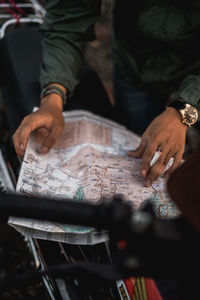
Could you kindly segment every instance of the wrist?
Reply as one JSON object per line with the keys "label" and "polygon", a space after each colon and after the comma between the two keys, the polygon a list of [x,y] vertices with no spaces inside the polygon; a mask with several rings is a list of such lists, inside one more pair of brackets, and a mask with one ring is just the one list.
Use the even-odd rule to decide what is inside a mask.
{"label": "wrist", "polygon": [[57,83],[51,83],[47,85],[42,89],[41,94],[40,96],[43,103],[47,99],[52,99],[46,96],[53,95],[55,95],[54,99],[58,99],[59,98],[55,96],[57,95],[62,101],[62,108],[66,105],[67,97],[67,89],[63,86]]}
{"label": "wrist", "polygon": [[182,122],[182,119],[180,114],[178,110],[173,107],[167,107],[166,110],[167,113],[175,120],[186,129],[188,128],[188,126]]}
{"label": "wrist", "polygon": [[54,109],[62,111],[63,109],[63,101],[61,96],[57,94],[50,94],[41,99],[40,106],[40,108],[50,109]]}

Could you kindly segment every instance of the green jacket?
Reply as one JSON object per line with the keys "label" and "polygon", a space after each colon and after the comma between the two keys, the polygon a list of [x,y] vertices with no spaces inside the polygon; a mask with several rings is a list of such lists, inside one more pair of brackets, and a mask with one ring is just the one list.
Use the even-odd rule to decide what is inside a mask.
{"label": "green jacket", "polygon": [[[118,73],[131,83],[141,86],[154,86],[154,88],[163,89],[170,93],[176,89],[176,97],[182,98],[187,102],[197,107],[200,113],[200,0],[195,0],[115,0],[113,24],[113,54],[115,67]],[[47,12],[41,30],[44,37],[43,42],[43,64],[41,72],[41,85],[42,87],[51,82],[56,82],[64,85],[71,94],[79,79],[79,75],[84,61],[83,52],[86,43],[94,38],[93,25],[98,18],[101,12],[101,0],[45,0],[44,5]]]}

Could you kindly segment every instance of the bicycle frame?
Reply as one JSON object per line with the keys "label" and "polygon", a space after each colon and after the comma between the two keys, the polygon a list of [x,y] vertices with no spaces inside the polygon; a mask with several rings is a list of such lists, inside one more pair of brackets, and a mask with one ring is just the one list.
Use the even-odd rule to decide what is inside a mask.
{"label": "bicycle frame", "polygon": [[[18,18],[14,17],[14,15],[7,13],[9,12],[2,13],[0,14],[0,18],[3,22],[0,28],[0,39],[2,39],[5,35],[6,31],[11,25],[15,25],[18,23],[24,24],[29,23],[33,23],[42,24],[44,15],[45,15],[45,11],[44,9],[37,0],[30,0],[30,3],[18,3],[17,2],[16,7],[22,9],[26,16],[22,16],[18,15]],[[14,6],[10,3],[0,3],[0,9],[11,10]],[[30,13],[26,14],[26,11],[31,9],[33,13]]]}

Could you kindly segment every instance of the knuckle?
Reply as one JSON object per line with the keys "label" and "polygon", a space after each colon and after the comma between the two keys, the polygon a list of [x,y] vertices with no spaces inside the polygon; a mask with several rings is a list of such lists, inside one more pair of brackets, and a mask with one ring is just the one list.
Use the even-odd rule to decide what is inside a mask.
{"label": "knuckle", "polygon": [[22,128],[25,130],[31,132],[33,131],[33,124],[31,123],[29,123],[25,126],[27,127]]}
{"label": "knuckle", "polygon": [[154,143],[150,143],[148,146],[148,152],[154,152],[157,147],[158,143],[157,144],[154,140]]}
{"label": "knuckle", "polygon": [[148,164],[149,165],[151,161],[153,156],[151,152],[149,152],[145,153],[145,155],[143,157],[143,162],[144,164]]}
{"label": "knuckle", "polygon": [[144,163],[142,163],[141,166],[141,170],[148,170],[150,168],[150,164]]}
{"label": "knuckle", "polygon": [[155,167],[158,168],[162,166],[164,164],[165,164],[167,159],[166,158],[166,157],[161,155],[157,160],[155,164]]}
{"label": "knuckle", "polygon": [[163,171],[162,165],[160,164],[155,163],[151,169],[149,174],[150,174],[151,177],[156,178],[162,174],[162,169]]}
{"label": "knuckle", "polygon": [[166,146],[170,147],[171,149],[175,149],[177,146],[177,142],[173,141],[168,141]]}
{"label": "knuckle", "polygon": [[174,165],[175,167],[180,165],[181,164],[181,160],[176,160],[174,163]]}
{"label": "knuckle", "polygon": [[163,138],[161,140],[160,136],[156,135],[157,136],[152,136],[152,138],[150,140],[151,145],[155,147],[156,146],[160,144],[162,142]]}
{"label": "knuckle", "polygon": [[167,146],[171,148],[175,147],[177,145],[177,141],[170,137],[168,138],[164,141],[165,146]]}
{"label": "knuckle", "polygon": [[152,182],[160,175],[156,174],[158,173],[150,172],[147,177],[147,181],[148,179],[151,183]]}
{"label": "knuckle", "polygon": [[28,115],[24,117],[22,121],[22,123],[26,122],[28,119],[29,121],[30,115]]}

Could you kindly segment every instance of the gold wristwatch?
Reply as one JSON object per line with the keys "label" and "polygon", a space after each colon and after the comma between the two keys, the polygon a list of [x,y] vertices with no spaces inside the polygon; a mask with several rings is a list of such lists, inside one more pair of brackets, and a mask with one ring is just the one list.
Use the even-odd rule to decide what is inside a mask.
{"label": "gold wristwatch", "polygon": [[182,123],[183,123],[190,127],[196,123],[198,119],[198,110],[193,106],[181,100],[176,100],[174,101],[167,106],[172,107],[179,111],[181,117]]}

